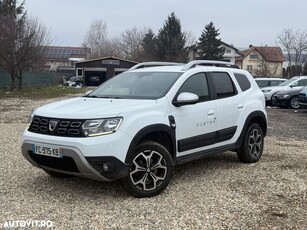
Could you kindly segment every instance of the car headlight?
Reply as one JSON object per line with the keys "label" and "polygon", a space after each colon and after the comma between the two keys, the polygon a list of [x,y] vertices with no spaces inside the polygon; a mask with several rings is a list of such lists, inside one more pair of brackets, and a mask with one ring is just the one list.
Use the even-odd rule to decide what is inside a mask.
{"label": "car headlight", "polygon": [[33,121],[34,117],[34,113],[31,113],[31,114],[28,119],[28,123],[31,124]]}
{"label": "car headlight", "polygon": [[272,90],[262,90],[263,93],[268,93]]}
{"label": "car headlight", "polygon": [[101,119],[87,120],[83,123],[82,128],[83,132],[85,136],[96,136],[110,134],[116,132],[116,131],[119,127],[122,121],[122,118],[109,118],[105,119]]}
{"label": "car headlight", "polygon": [[34,119],[34,113],[32,112],[28,119],[28,125],[27,129],[29,129],[31,124],[32,124],[32,123]]}

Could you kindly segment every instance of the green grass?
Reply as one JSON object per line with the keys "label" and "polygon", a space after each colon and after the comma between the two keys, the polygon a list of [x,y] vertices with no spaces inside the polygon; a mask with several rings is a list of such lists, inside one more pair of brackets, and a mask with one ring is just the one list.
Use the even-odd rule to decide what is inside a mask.
{"label": "green grass", "polygon": [[52,98],[65,96],[67,95],[84,93],[90,89],[86,87],[78,88],[59,86],[50,86],[46,87],[27,87],[21,90],[16,90],[12,92],[6,90],[0,89],[0,98],[26,98],[35,99]]}

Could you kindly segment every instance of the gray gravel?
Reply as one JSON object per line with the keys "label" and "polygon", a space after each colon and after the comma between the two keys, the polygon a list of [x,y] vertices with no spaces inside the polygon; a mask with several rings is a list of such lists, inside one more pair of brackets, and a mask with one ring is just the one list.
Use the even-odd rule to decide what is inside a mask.
{"label": "gray gravel", "polygon": [[[270,125],[263,156],[257,164],[244,164],[239,162],[235,154],[229,152],[182,165],[175,168],[175,173],[169,186],[161,195],[151,198],[136,199],[128,195],[123,189],[120,182],[99,182],[78,178],[56,179],[49,176],[39,169],[31,166],[21,155],[20,133],[27,127],[27,119],[31,110],[42,104],[47,100],[1,99],[0,104],[0,128],[1,132],[0,153],[0,229],[7,221],[20,220],[39,220],[52,221],[53,229],[306,229],[307,223],[307,189],[306,185],[307,177],[307,142],[305,138],[297,137],[292,132],[290,136],[279,135],[272,131],[276,129]],[[270,119],[279,119],[275,116],[271,116],[278,110],[268,109]],[[300,116],[307,116],[307,113],[299,113]],[[299,127],[298,123],[292,125]]]}

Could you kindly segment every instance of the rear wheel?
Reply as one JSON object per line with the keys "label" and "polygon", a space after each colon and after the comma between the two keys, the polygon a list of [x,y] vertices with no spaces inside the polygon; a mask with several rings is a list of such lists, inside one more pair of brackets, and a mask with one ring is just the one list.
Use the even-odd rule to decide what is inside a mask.
{"label": "rear wheel", "polygon": [[249,163],[253,163],[259,161],[263,151],[264,141],[264,137],[262,129],[259,124],[255,123],[252,123],[248,128],[243,141],[242,146],[238,149],[237,153],[238,157],[242,162]]}
{"label": "rear wheel", "polygon": [[292,97],[289,101],[289,107],[292,109],[298,109],[300,106],[298,101],[298,97],[296,96]]}
{"label": "rear wheel", "polygon": [[128,176],[124,178],[123,183],[127,191],[134,196],[139,198],[144,197],[149,197],[157,195],[163,191],[168,185],[170,181],[173,171],[173,165],[171,156],[167,149],[162,145],[158,143],[150,141],[147,141],[140,144],[135,150],[131,159],[129,172]]}

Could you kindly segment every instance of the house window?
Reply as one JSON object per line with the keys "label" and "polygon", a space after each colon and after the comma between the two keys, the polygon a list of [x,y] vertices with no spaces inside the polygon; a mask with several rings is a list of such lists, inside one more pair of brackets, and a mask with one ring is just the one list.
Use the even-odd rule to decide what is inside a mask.
{"label": "house window", "polygon": [[231,52],[231,50],[229,49],[225,49],[225,53],[230,54]]}
{"label": "house window", "polygon": [[252,72],[253,68],[253,66],[251,65],[247,65],[247,71]]}
{"label": "house window", "polygon": [[258,54],[250,54],[250,59],[258,59]]}

